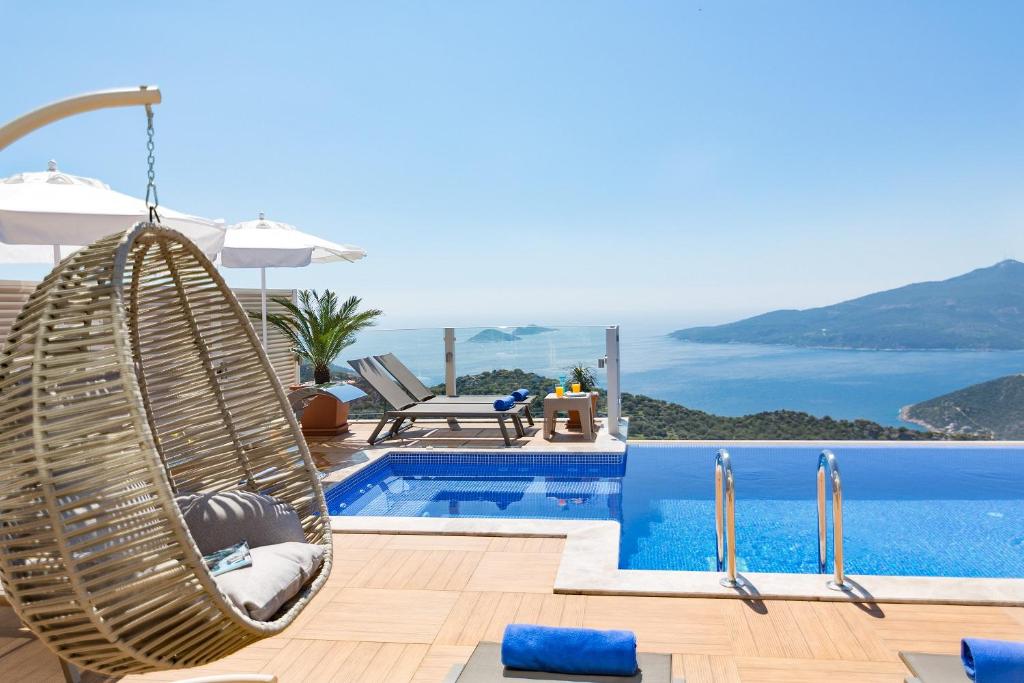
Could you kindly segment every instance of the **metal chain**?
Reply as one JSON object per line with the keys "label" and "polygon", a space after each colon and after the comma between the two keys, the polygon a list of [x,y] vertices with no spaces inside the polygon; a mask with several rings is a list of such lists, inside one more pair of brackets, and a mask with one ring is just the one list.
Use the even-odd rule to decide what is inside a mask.
{"label": "metal chain", "polygon": [[146,105],[147,125],[147,142],[146,146],[148,153],[147,161],[148,165],[148,170],[147,174],[148,180],[146,191],[146,203],[149,210],[149,214],[150,222],[160,223],[160,218],[158,212],[159,203],[155,179],[155,158],[154,129],[153,122],[154,114],[151,105]]}

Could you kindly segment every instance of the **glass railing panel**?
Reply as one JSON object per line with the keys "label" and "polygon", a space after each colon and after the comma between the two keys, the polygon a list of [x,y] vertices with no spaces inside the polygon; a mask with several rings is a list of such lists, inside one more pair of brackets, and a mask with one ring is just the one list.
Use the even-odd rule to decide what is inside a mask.
{"label": "glass railing panel", "polygon": [[[571,367],[579,363],[588,368],[594,377],[598,391],[607,388],[606,370],[599,367],[598,359],[605,355],[605,328],[600,326],[526,325],[455,328],[454,352],[457,389],[460,394],[503,393],[525,386],[538,394],[548,393],[563,374],[569,380]],[[385,403],[355,375],[347,360],[393,352],[426,386],[441,394],[445,393],[445,359],[444,328],[371,329],[360,332],[355,343],[344,350],[331,369],[335,379],[353,380],[371,395],[352,403],[350,416],[354,419],[379,417]],[[606,414],[606,403],[602,396],[598,414]],[[304,367],[303,378],[309,380],[312,371]]]}
{"label": "glass railing panel", "polygon": [[[455,352],[457,375],[463,379],[457,388],[460,393],[490,393],[482,390],[492,388],[499,389],[519,383],[542,395],[552,390],[563,375],[569,385],[572,366],[581,365],[588,369],[594,378],[598,390],[607,389],[607,370],[599,367],[598,359],[605,355],[605,328],[601,326],[551,325],[523,325],[455,328]],[[606,412],[605,400],[599,403],[599,414]]]}

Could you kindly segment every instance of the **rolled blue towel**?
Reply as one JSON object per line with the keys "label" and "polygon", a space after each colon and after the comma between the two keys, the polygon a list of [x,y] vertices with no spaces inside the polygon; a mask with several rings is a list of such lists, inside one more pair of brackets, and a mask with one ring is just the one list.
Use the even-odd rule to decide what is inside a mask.
{"label": "rolled blue towel", "polygon": [[520,388],[511,394],[517,402],[521,402],[526,401],[529,396],[529,390],[525,388]]}
{"label": "rolled blue towel", "polygon": [[973,638],[963,638],[961,646],[961,659],[968,677],[978,683],[1019,683],[1024,680],[1024,642],[1003,641]]}
{"label": "rolled blue towel", "polygon": [[502,398],[495,400],[493,404],[495,410],[502,411],[508,410],[514,407],[516,402],[512,395],[509,395]]}
{"label": "rolled blue towel", "polygon": [[611,630],[606,631],[578,628],[560,628],[521,624],[510,624],[505,629],[501,650],[502,663],[508,668],[556,673],[595,675],[632,676],[637,672],[636,635],[631,631]]}

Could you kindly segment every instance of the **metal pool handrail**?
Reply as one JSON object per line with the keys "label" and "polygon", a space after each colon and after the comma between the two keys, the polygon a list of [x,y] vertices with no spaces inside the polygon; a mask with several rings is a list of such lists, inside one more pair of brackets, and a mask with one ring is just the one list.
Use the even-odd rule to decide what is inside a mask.
{"label": "metal pool handrail", "polygon": [[825,449],[820,453],[817,469],[818,560],[819,573],[825,574],[827,568],[826,557],[827,548],[826,525],[826,468],[831,484],[832,491],[833,553],[834,577],[826,583],[831,590],[846,591],[850,589],[845,580],[843,550],[843,525],[842,484],[837,459],[832,451]]}
{"label": "metal pool handrail", "polygon": [[[717,553],[717,571],[722,571],[725,566],[726,576],[719,581],[723,586],[733,588],[743,586],[743,580],[737,576],[735,542],[735,488],[730,455],[726,449],[720,449],[716,455],[714,468],[715,484],[715,510]],[[725,537],[727,532],[728,537],[727,558]],[[723,508],[723,488],[724,490],[724,511]]]}

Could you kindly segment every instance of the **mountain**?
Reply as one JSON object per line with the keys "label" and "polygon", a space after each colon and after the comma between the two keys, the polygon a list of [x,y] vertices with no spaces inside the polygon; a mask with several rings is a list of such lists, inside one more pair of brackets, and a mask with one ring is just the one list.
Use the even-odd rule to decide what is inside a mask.
{"label": "mountain", "polygon": [[942,281],[917,283],[824,307],[804,310],[778,310],[724,325],[688,328],[670,333],[676,339],[696,342],[719,343],[737,342],[815,347],[869,349],[948,349],[1015,350],[1024,349],[1024,263],[1013,260],[1005,261]]}
{"label": "mountain", "polygon": [[977,384],[925,401],[904,407],[901,412],[902,419],[919,424],[931,430],[955,434],[979,435],[988,438],[1011,440],[1024,439],[1024,375],[1017,374]]}
{"label": "mountain", "polygon": [[508,333],[495,329],[484,329],[468,339],[469,342],[480,343],[508,342],[512,341],[516,341],[521,338],[517,335]]}

